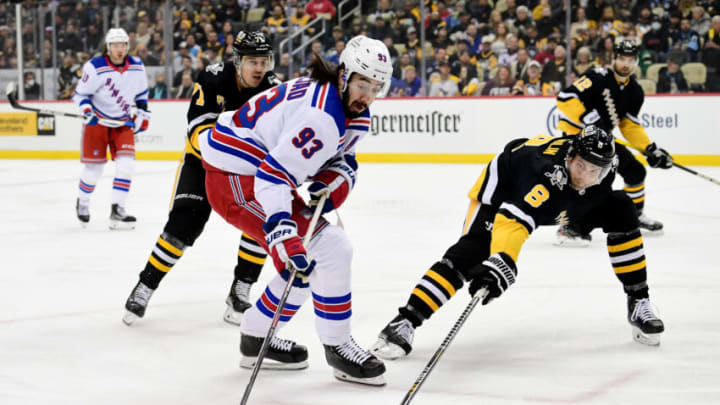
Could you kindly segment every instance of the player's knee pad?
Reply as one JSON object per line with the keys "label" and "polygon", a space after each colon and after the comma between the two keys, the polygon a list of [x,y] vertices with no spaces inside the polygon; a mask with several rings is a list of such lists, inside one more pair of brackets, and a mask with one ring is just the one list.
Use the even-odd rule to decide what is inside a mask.
{"label": "player's knee pad", "polygon": [[615,190],[604,204],[607,213],[602,225],[603,230],[609,235],[616,234],[622,234],[636,232],[639,226],[638,212],[635,204],[625,191],[619,190]]}
{"label": "player's knee pad", "polygon": [[89,184],[97,184],[97,182],[102,175],[104,167],[104,163],[97,164],[95,163],[85,163],[83,167],[83,171],[82,172],[81,177],[83,181]]}
{"label": "player's knee pad", "polygon": [[335,225],[328,225],[317,234],[310,242],[307,249],[308,253],[318,262],[315,272],[319,272],[324,274],[341,272],[350,274],[350,264],[352,260],[353,250],[351,243],[347,235],[343,229]]}
{"label": "player's knee pad", "polygon": [[437,262],[430,267],[430,269],[440,275],[452,285],[456,290],[462,288],[467,277],[457,270],[456,270],[454,265],[452,261],[447,258],[443,258],[443,259]]}
{"label": "player's knee pad", "polygon": [[133,176],[135,171],[136,164],[134,158],[129,156],[118,156],[115,160],[116,164],[116,168],[117,176],[115,177],[129,178]]}
{"label": "player's knee pad", "polygon": [[184,251],[184,250],[187,246],[181,239],[168,232],[163,232],[160,237],[165,241],[170,244],[174,247],[182,251]]}
{"label": "player's knee pad", "polygon": [[168,221],[165,226],[164,231],[175,236],[178,240],[182,241],[185,245],[192,246],[197,237],[201,234],[210,215],[211,210],[209,206],[199,204],[195,207],[190,204],[175,204],[169,214]]}

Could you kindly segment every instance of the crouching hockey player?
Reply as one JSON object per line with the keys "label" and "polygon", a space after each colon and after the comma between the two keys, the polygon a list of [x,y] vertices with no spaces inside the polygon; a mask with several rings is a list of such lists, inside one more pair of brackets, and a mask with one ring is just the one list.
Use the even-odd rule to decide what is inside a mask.
{"label": "crouching hockey player", "polygon": [[613,136],[594,126],[586,126],[578,135],[555,138],[547,136],[512,141],[486,167],[469,194],[471,201],[461,238],[449,248],[442,259],[431,266],[413,290],[407,303],[380,333],[379,338],[371,350],[381,358],[393,359],[410,354],[415,330],[468,282],[471,296],[483,287],[490,291],[483,304],[499,296],[514,283],[517,275],[516,262],[523,243],[538,226],[565,223],[569,220],[580,219],[594,228],[599,226],[607,235],[607,246],[612,266],[627,295],[628,317],[635,340],[648,345],[659,345],[659,335],[664,331],[663,323],[654,313],[649,300],[645,258],[635,205],[625,192],[612,190],[616,160]]}

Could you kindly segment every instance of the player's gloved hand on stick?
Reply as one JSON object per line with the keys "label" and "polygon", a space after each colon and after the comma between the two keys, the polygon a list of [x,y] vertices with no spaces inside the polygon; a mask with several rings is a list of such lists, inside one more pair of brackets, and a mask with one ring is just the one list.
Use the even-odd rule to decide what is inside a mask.
{"label": "player's gloved hand on stick", "polygon": [[659,168],[668,169],[673,166],[673,159],[667,151],[657,146],[656,143],[651,143],[646,149],[645,154],[649,165],[654,168]]}
{"label": "player's gloved hand on stick", "polygon": [[86,126],[90,126],[95,125],[98,123],[98,119],[97,114],[96,116],[91,108],[86,108],[83,112],[84,119],[84,123]]}
{"label": "player's gloved hand on stick", "polygon": [[137,134],[143,132],[148,128],[151,115],[150,111],[138,108],[135,115],[132,117],[133,127],[134,133]]}
{"label": "player's gloved hand on stick", "polygon": [[289,218],[289,214],[285,213],[280,213],[272,216],[263,226],[266,236],[267,245],[275,265],[279,269],[284,269],[290,262],[298,272],[301,272],[306,277],[310,275],[316,264],[315,260],[310,259],[300,237],[298,236],[296,223]]}
{"label": "player's gloved hand on stick", "polygon": [[328,197],[320,213],[324,214],[338,208],[347,198],[355,183],[357,166],[357,163],[354,157],[350,155],[346,155],[345,157],[336,159],[328,166],[313,177],[313,183],[307,188],[311,198],[310,205],[312,206],[317,205],[318,200],[323,194],[327,194]]}
{"label": "player's gloved hand on stick", "polygon": [[470,270],[471,282],[469,288],[470,296],[475,296],[476,292],[485,286],[488,289],[489,293],[482,302],[483,306],[503,294],[516,280],[517,270],[513,259],[505,253],[496,253],[488,258],[481,264]]}

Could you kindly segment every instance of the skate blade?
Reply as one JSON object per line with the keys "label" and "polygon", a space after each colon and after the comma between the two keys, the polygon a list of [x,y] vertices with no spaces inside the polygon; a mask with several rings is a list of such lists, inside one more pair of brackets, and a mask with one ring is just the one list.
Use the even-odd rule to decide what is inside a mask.
{"label": "skate blade", "polygon": [[80,221],[80,226],[82,229],[86,229],[88,227],[88,223],[86,222]]}
{"label": "skate blade", "polygon": [[122,319],[123,323],[124,323],[129,326],[139,318],[137,315],[131,312],[127,311],[125,315],[124,315]]}
{"label": "skate blade", "polygon": [[632,330],[633,338],[636,342],[646,345],[651,346],[660,346],[660,333],[651,334],[645,333],[636,326],[632,326]]}
{"label": "skate blade", "polygon": [[662,228],[657,230],[653,230],[646,228],[642,228],[641,226],[640,231],[643,236],[656,237],[662,236],[664,235],[664,231]]}
{"label": "skate blade", "polygon": [[559,247],[580,248],[584,248],[590,246],[591,242],[586,240],[578,239],[565,239],[557,238],[553,244]]}
{"label": "skate blade", "polygon": [[131,230],[135,228],[136,223],[134,222],[129,223],[127,222],[115,221],[111,220],[110,223],[109,228],[112,230]]}
{"label": "skate blade", "polygon": [[402,357],[407,356],[403,348],[393,343],[387,342],[384,338],[379,338],[377,342],[370,347],[370,352],[384,360],[395,360]]}
{"label": "skate blade", "polygon": [[[294,363],[285,363],[281,362],[265,357],[261,365],[260,369],[281,370],[295,370],[304,369],[308,367],[308,360]],[[240,363],[240,367],[248,369],[254,369],[256,363],[257,357],[242,356]]]}
{"label": "skate blade", "polygon": [[223,317],[223,319],[225,322],[233,325],[240,326],[243,314],[244,313],[237,312],[231,307],[227,307]]}
{"label": "skate blade", "polygon": [[383,375],[381,375],[374,377],[361,378],[353,377],[346,373],[336,369],[334,371],[334,377],[339,380],[349,382],[367,385],[376,386],[382,386],[386,385],[386,381]]}

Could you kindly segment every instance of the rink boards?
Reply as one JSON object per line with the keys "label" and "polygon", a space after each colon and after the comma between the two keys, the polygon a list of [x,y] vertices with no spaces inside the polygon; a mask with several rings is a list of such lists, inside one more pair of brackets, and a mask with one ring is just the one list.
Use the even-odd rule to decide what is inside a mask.
{"label": "rink boards", "polygon": [[[377,100],[372,107],[371,130],[365,140],[358,145],[359,158],[363,161],[420,163],[484,163],[511,139],[546,134],[558,135],[556,128],[558,116],[554,97],[483,97],[478,98],[397,98]],[[687,95],[683,96],[647,96],[639,118],[651,139],[672,153],[680,163],[695,165],[720,165],[720,115],[716,114],[720,101],[719,95]],[[40,132],[18,135],[15,115],[6,113],[13,111],[9,104],[4,103],[0,105],[0,158],[77,159],[78,155],[82,120],[62,117],[39,117],[37,125],[27,125],[28,131]],[[174,160],[179,158],[185,143],[187,100],[151,101],[152,118],[149,130],[136,138],[138,160]],[[77,107],[69,101],[25,103],[29,106],[77,113]],[[27,121],[28,116],[17,116]]]}

